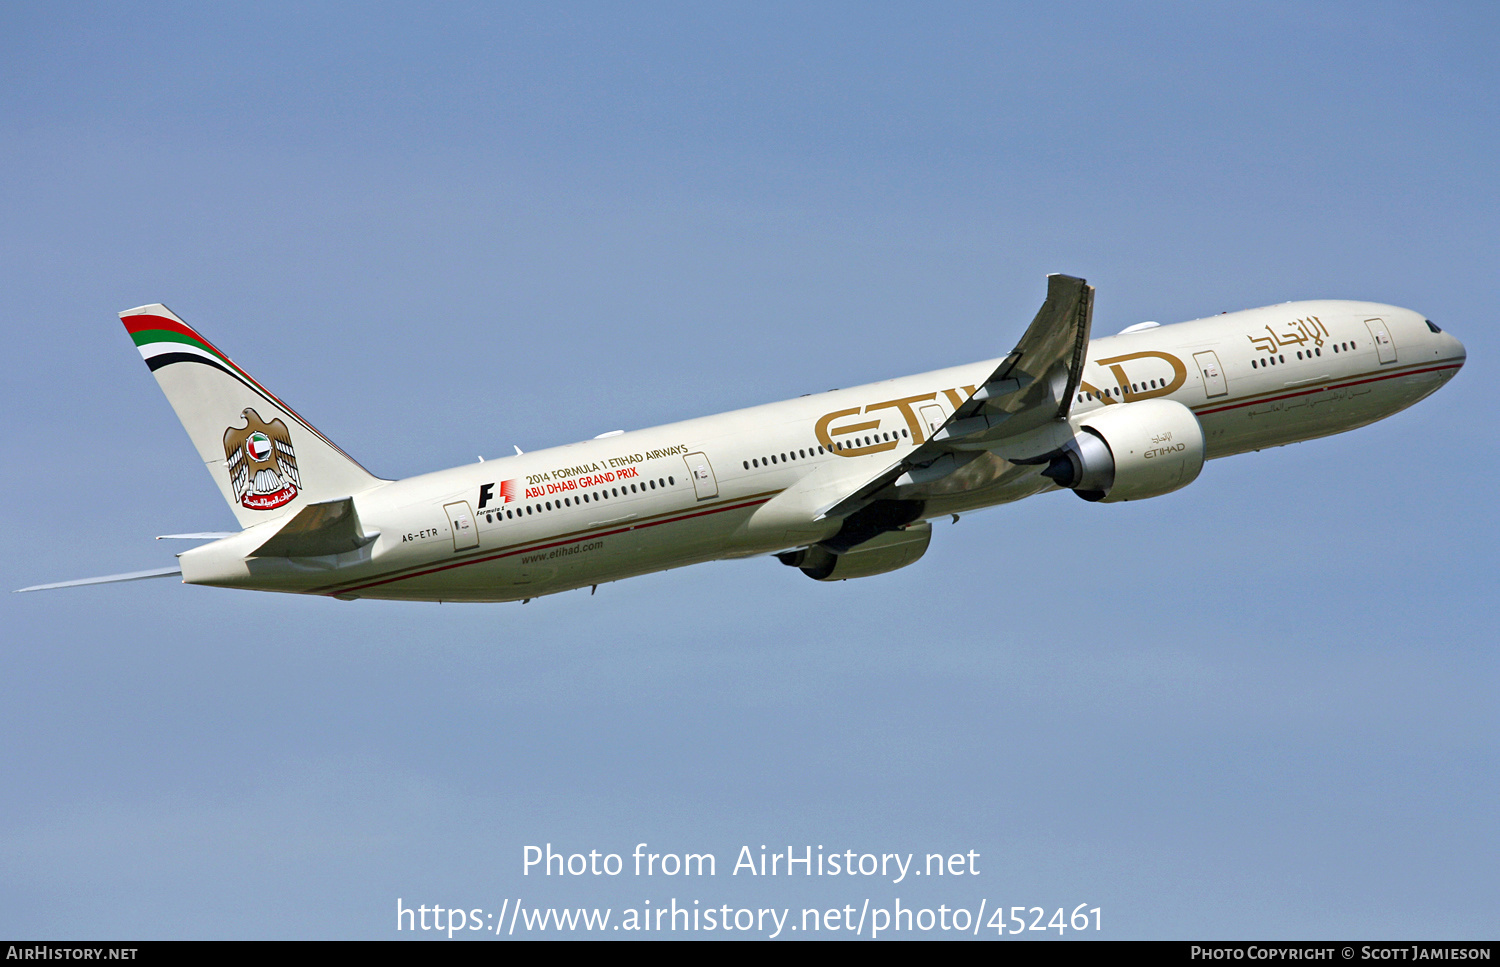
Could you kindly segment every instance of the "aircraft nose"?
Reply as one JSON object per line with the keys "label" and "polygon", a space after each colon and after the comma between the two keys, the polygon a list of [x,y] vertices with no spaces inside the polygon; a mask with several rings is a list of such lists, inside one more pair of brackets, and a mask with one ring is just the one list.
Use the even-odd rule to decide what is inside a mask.
{"label": "aircraft nose", "polygon": [[1469,352],[1464,347],[1464,343],[1458,342],[1451,333],[1439,333],[1443,340],[1443,354],[1453,363],[1458,363],[1454,370],[1455,374],[1461,369],[1469,358]]}
{"label": "aircraft nose", "polygon": [[1447,332],[1441,333],[1446,340],[1446,346],[1447,354],[1451,359],[1457,363],[1460,369],[1466,361],[1466,349],[1460,341]]}
{"label": "aircraft nose", "polygon": [[1450,333],[1440,328],[1430,320],[1424,320],[1427,327],[1432,333],[1431,338],[1437,343],[1434,347],[1438,358],[1448,362],[1456,363],[1454,373],[1463,366],[1466,361],[1466,350],[1462,343]]}

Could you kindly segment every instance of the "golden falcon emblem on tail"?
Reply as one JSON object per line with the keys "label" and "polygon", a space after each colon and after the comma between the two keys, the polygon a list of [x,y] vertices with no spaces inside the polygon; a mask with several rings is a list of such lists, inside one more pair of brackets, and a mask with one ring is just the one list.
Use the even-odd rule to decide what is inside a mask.
{"label": "golden falcon emblem on tail", "polygon": [[240,428],[227,428],[224,435],[225,462],[237,499],[242,506],[254,510],[269,510],[285,505],[297,496],[300,486],[295,455],[287,427],[279,417],[267,424],[252,407],[241,411],[246,425]]}

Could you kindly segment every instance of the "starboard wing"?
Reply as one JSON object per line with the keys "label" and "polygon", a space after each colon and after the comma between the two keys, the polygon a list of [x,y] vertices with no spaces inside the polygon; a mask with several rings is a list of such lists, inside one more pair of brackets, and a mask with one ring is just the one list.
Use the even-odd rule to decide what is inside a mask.
{"label": "starboard wing", "polygon": [[1094,289],[1081,279],[1057,274],[1049,275],[1047,299],[1014,349],[930,437],[897,461],[821,511],[815,518],[846,517],[879,498],[897,483],[933,481],[957,469],[985,448],[1067,418],[1080,381],[1090,336]]}

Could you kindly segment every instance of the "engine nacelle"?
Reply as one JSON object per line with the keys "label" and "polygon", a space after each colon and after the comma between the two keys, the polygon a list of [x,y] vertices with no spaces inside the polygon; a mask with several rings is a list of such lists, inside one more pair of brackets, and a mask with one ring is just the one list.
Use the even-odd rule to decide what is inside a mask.
{"label": "engine nacelle", "polygon": [[819,544],[805,549],[778,555],[781,562],[797,567],[810,577],[823,581],[836,581],[873,575],[895,570],[915,562],[925,553],[931,538],[931,525],[926,521],[917,521],[897,530],[887,531],[837,555]]}
{"label": "engine nacelle", "polygon": [[1043,474],[1087,500],[1109,502],[1140,499],[1170,493],[1194,481],[1201,471],[1205,457],[1205,437],[1196,416],[1186,406],[1172,400],[1153,399],[1106,407],[1078,421],[1079,429],[1073,441],[1049,463]]}

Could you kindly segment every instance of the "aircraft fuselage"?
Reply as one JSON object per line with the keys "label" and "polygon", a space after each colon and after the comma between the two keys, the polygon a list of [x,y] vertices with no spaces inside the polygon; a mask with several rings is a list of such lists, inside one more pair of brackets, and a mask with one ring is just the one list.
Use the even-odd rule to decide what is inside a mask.
{"label": "aircraft fuselage", "polygon": [[[817,518],[816,511],[920,445],[997,370],[995,359],[659,426],[388,482],[352,495],[360,524],[373,541],[345,553],[307,557],[251,556],[280,526],[274,520],[179,555],[185,583],[363,598],[457,601],[514,601],[711,560],[769,554],[826,540],[838,530],[839,520]],[[1462,344],[1410,310],[1372,303],[1317,301],[1285,304],[1091,339],[1068,421],[1075,425],[1104,408],[1163,398],[1187,406],[1201,425],[1207,459],[1344,432],[1380,420],[1434,393],[1464,365]],[[951,474],[901,490],[927,520],[1009,502],[1058,487],[1038,466],[999,446],[985,450]],[[1163,454],[1179,443],[1162,440]]]}

